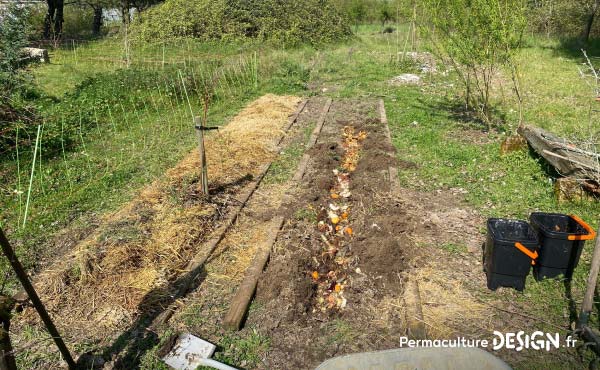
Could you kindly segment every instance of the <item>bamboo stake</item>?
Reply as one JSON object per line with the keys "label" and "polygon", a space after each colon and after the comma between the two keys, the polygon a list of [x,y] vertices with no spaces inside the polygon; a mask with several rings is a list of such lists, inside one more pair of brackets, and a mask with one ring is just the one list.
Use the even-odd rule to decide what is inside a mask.
{"label": "bamboo stake", "polygon": [[19,210],[18,225],[20,225],[20,221],[22,216],[22,202],[21,179],[21,169],[20,165],[19,142],[19,125],[17,125],[16,130],[16,138],[15,142],[16,148],[17,172],[17,191],[19,206]]}
{"label": "bamboo stake", "polygon": [[35,170],[35,163],[37,155],[38,143],[41,129],[41,125],[38,125],[38,127],[35,145],[34,150],[34,154],[32,162],[32,169],[31,171],[29,185],[24,216],[23,223],[22,227],[25,228],[27,220],[28,211],[30,202],[31,191],[33,183],[33,179]]}
{"label": "bamboo stake", "polygon": [[75,369],[76,365],[68,349],[36,292],[27,275],[24,269],[13,250],[2,229],[0,227],[0,245],[4,254],[7,258],[19,280],[45,325],[49,333],[54,340],[65,361],[68,365],[69,369]]}

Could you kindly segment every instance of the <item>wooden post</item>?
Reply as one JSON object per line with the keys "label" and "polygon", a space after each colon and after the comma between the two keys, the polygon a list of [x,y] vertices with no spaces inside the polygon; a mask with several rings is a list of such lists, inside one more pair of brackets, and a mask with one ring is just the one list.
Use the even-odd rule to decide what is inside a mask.
{"label": "wooden post", "polygon": [[246,271],[244,279],[238,289],[233,299],[228,312],[223,320],[223,326],[229,330],[239,330],[242,324],[245,315],[251,302],[257,287],[258,281],[269,259],[272,246],[276,241],[279,231],[283,225],[284,221],[283,216],[276,216],[267,227],[268,232],[267,237],[260,245],[253,261]]}
{"label": "wooden post", "polygon": [[204,195],[208,196],[209,194],[208,188],[207,167],[206,157],[204,143],[204,131],[207,129],[204,125],[203,120],[196,116],[195,120],[195,127],[197,132],[199,145],[200,166],[201,172],[200,180],[201,190]]}
{"label": "wooden post", "polygon": [[599,233],[596,238],[595,245],[591,262],[590,270],[587,282],[586,293],[585,293],[579,318],[578,319],[577,327],[580,328],[587,326],[590,315],[593,309],[595,289],[596,289],[598,274],[600,270],[600,226],[597,233]]}
{"label": "wooden post", "polygon": [[0,227],[0,245],[3,252],[9,261],[17,277],[23,286],[28,295],[50,334],[54,340],[65,361],[68,365],[69,369],[75,369],[76,365],[67,347],[61,337],[53,322],[36,292],[27,275],[2,229]]}

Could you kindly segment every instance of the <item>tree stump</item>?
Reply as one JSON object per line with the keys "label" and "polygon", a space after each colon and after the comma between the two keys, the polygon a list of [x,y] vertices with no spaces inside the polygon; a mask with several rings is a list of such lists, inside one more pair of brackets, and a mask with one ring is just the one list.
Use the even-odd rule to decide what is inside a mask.
{"label": "tree stump", "polygon": [[512,135],[507,137],[502,141],[500,149],[500,155],[506,155],[507,153],[524,150],[527,150],[528,146],[527,141],[523,136],[519,135]]}
{"label": "tree stump", "polygon": [[583,188],[577,180],[571,177],[565,177],[557,179],[554,185],[554,193],[556,198],[559,203],[571,202],[576,201],[574,202],[590,201],[594,200],[594,197],[586,191]]}

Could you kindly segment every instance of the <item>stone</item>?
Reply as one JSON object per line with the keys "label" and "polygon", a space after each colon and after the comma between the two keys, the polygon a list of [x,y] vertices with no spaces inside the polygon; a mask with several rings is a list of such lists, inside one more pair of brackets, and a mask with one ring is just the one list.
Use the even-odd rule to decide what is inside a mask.
{"label": "stone", "polygon": [[421,80],[421,77],[417,75],[408,73],[406,74],[402,74],[393,78],[388,82],[393,85],[416,85],[420,84]]}
{"label": "stone", "polygon": [[48,52],[46,49],[34,48],[30,47],[26,47],[22,49],[22,51],[26,60],[42,62],[43,63],[49,63],[50,61]]}

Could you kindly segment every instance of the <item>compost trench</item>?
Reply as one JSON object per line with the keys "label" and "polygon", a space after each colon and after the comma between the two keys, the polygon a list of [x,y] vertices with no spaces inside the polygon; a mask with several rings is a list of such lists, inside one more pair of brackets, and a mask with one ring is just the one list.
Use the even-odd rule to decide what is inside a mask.
{"label": "compost trench", "polygon": [[[411,220],[390,191],[391,187],[389,169],[395,161],[394,149],[386,136],[386,127],[381,121],[376,100],[336,100],[332,105],[316,145],[308,151],[310,158],[307,170],[300,183],[295,185],[285,206],[286,222],[273,248],[270,262],[259,283],[256,301],[263,308],[249,318],[249,324],[258,327],[271,338],[271,349],[264,366],[268,368],[307,368],[337,354],[378,348],[383,349],[397,346],[398,334],[403,331],[404,317],[382,317],[380,310],[383,301],[399,300],[403,287],[402,273],[406,268],[409,257],[405,234],[412,229]],[[347,194],[340,187],[340,176],[347,185]]]}

